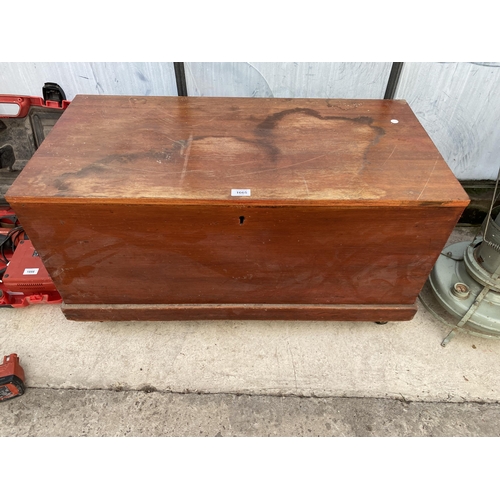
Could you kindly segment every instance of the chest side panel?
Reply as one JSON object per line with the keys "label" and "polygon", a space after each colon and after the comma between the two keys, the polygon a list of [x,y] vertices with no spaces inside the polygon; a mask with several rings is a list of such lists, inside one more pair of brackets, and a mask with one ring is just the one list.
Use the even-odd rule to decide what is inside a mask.
{"label": "chest side panel", "polygon": [[290,304],[413,304],[461,212],[461,208],[417,207],[344,208],[326,207],[186,206],[92,204],[44,204],[43,209],[35,204],[24,203],[14,207],[66,303],[119,304],[285,303]]}

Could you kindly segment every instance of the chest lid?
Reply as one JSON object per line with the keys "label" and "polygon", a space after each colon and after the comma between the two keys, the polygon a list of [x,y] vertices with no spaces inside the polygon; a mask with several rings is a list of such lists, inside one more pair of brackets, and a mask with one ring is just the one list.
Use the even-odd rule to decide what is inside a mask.
{"label": "chest lid", "polygon": [[274,205],[368,205],[433,204],[449,206],[467,206],[468,198],[435,146],[405,101],[389,100],[163,97],[77,95],[7,193],[7,200],[47,202],[81,202],[189,204],[204,203]]}

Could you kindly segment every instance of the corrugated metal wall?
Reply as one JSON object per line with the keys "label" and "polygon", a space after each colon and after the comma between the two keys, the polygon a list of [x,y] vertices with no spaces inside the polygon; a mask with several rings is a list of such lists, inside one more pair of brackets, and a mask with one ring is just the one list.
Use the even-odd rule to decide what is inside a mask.
{"label": "corrugated metal wall", "polygon": [[391,63],[299,63],[295,62],[279,63],[237,62],[239,63],[185,63],[185,67],[188,95],[204,96],[277,97],[297,98],[302,97],[379,99],[383,98],[391,68]]}
{"label": "corrugated metal wall", "polygon": [[[500,63],[404,63],[395,98],[407,100],[419,119],[458,178],[462,180],[474,179],[483,180],[495,178],[500,164],[500,127],[496,124],[500,113],[500,92],[495,92],[500,86]],[[254,63],[241,62],[237,63],[184,63],[188,96],[301,97],[377,99],[384,98],[392,63]],[[79,93],[141,95],[178,95],[173,63],[0,63],[0,93],[40,95],[44,82],[51,81],[62,85],[69,100]]]}
{"label": "corrugated metal wall", "polygon": [[70,100],[77,94],[106,94],[129,95],[177,95],[177,91],[173,63],[0,63],[0,94],[11,94],[41,96],[41,90],[45,82],[54,82],[60,85],[66,93],[66,97]]}
{"label": "corrugated metal wall", "polygon": [[500,165],[500,63],[405,63],[395,98],[407,100],[409,104],[449,165],[459,179],[495,179]]}

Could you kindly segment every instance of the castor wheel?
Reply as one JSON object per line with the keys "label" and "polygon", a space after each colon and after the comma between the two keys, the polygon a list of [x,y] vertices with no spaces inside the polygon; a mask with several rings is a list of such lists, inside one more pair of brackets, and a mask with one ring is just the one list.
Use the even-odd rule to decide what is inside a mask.
{"label": "castor wheel", "polygon": [[388,323],[388,321],[376,321],[375,323],[379,325],[384,325]]}

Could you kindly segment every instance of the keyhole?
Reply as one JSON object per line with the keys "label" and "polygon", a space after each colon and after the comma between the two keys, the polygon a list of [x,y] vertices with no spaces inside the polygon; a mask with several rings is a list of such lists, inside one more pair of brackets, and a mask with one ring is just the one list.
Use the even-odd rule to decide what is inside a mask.
{"label": "keyhole", "polygon": [[244,222],[245,218],[244,216],[240,216],[239,218],[240,224],[241,226]]}

